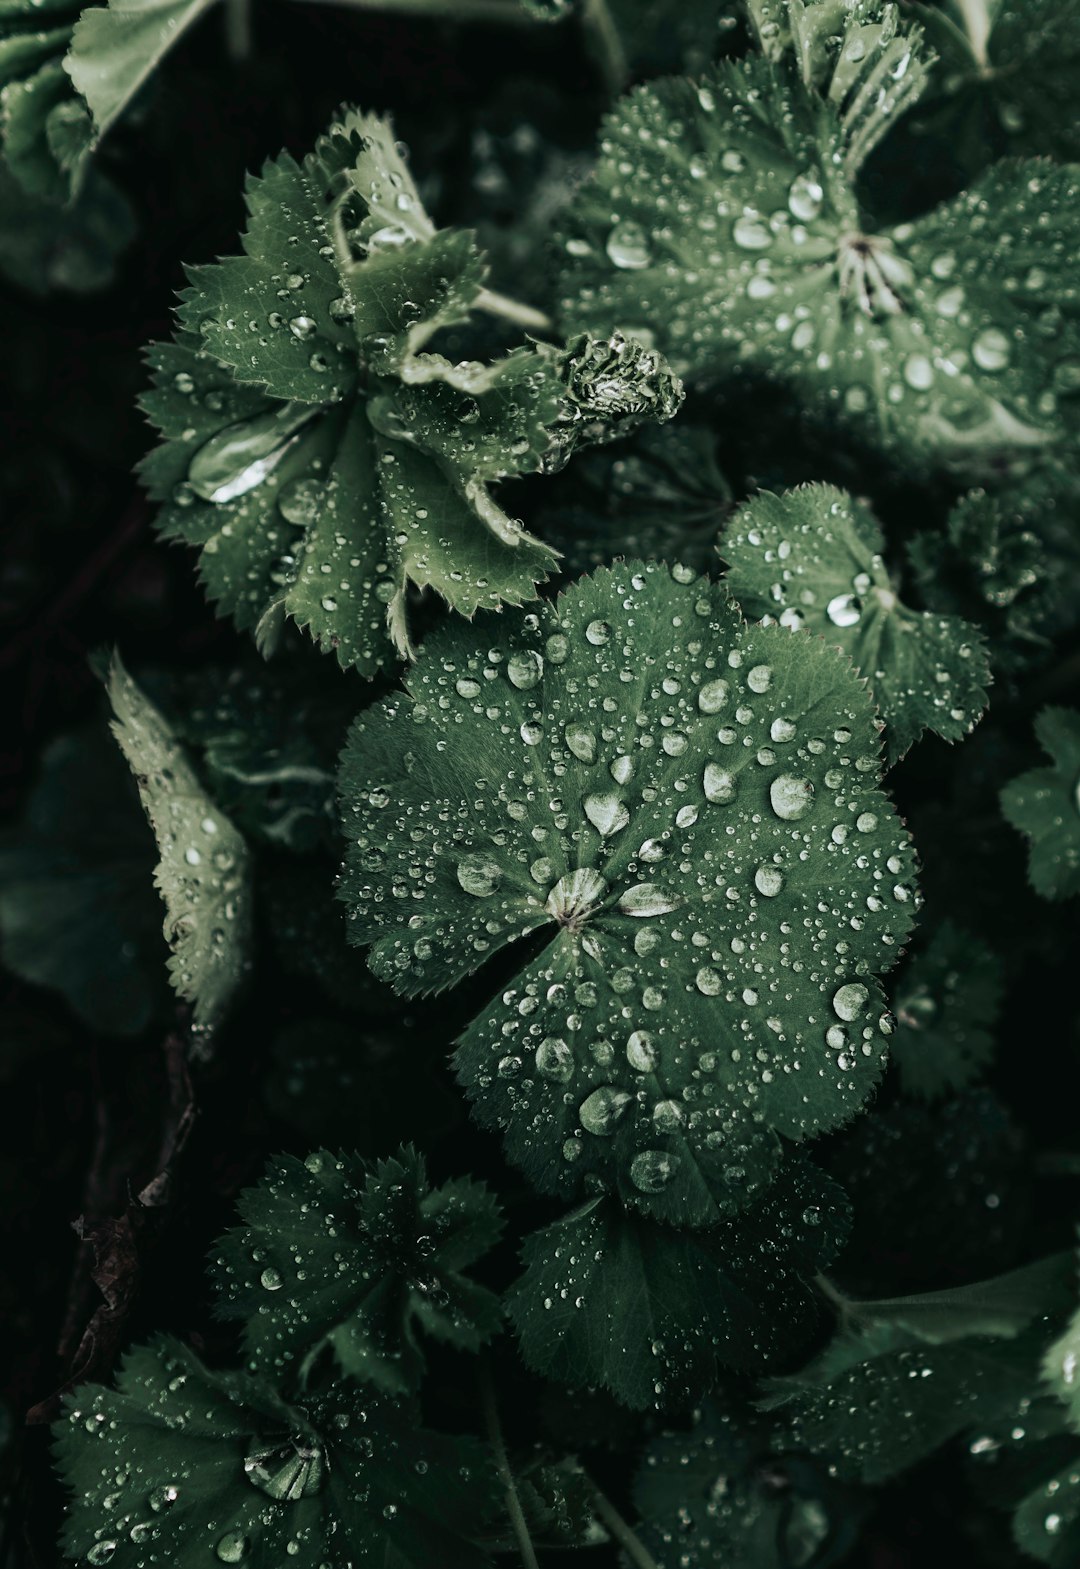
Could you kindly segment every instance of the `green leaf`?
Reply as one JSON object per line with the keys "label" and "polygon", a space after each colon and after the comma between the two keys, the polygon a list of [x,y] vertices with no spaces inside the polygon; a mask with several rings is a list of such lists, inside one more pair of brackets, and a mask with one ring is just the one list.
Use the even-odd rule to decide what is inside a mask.
{"label": "green leaf", "polygon": [[857,1476],[869,1484],[886,1479],[911,1466],[974,1425],[999,1423],[1020,1416],[1037,1393],[1036,1372],[1047,1315],[1061,1311],[1068,1288],[1068,1255],[1056,1255],[989,1281],[920,1296],[870,1302],[848,1302],[838,1297],[842,1326],[831,1344],[801,1372],[767,1381],[764,1409],[783,1408],[791,1442],[827,1459],[840,1476]]}
{"label": "green leaf", "polygon": [[200,573],[210,597],[269,652],[290,617],[344,664],[370,675],[408,648],[407,592],[432,587],[461,615],[531,599],[557,557],[510,518],[489,490],[499,479],[538,468],[560,405],[558,378],[550,357],[525,348],[489,365],[451,362],[423,347],[437,330],[465,319],[483,284],[484,266],[468,233],[434,231],[385,122],[347,110],[301,165],[284,154],[248,183],[244,255],[194,270],[180,309],[178,341],[149,351],[155,385],[143,405],[165,440],[142,464],[143,480],[162,506],[161,532],[201,548]]}
{"label": "green leaf", "polygon": [[91,169],[78,195],[65,206],[26,193],[13,174],[0,162],[0,272],[32,295],[42,295],[54,291],[85,295],[107,287],[115,277],[118,260],[133,238],[135,226],[133,212],[125,197],[95,169]]}
{"label": "green leaf", "polygon": [[921,530],[909,543],[908,552],[924,602],[937,612],[958,613],[980,624],[987,634],[991,661],[999,670],[1018,670],[1048,658],[1054,638],[1075,625],[1079,613],[1074,586],[1080,571],[1080,544],[1073,524],[1078,492],[1073,476],[1052,471],[1031,476],[1005,490],[968,492],[949,513],[943,529]]}
{"label": "green leaf", "polygon": [[115,717],[111,726],[138,784],[140,797],[160,852],[154,879],[166,906],[164,933],[173,951],[169,963],[170,978],[177,993],[192,1004],[195,1029],[211,1031],[224,1015],[250,964],[251,912],[249,853],[242,836],[205,793],[171,728],[113,655],[107,688]]}
{"label": "green leaf", "polygon": [[207,1562],[296,1565],[296,1569],[343,1568],[349,1561],[379,1569],[391,1561],[418,1568],[481,1569],[489,1561],[467,1538],[481,1528],[494,1500],[494,1481],[484,1452],[474,1440],[441,1436],[416,1427],[407,1408],[367,1396],[350,1384],[333,1385],[300,1404],[290,1404],[267,1382],[234,1372],[211,1372],[179,1342],[164,1336],[127,1354],[113,1390],[87,1385],[65,1398],[65,1416],[54,1428],[59,1468],[73,1495],[62,1543],[68,1557],[133,1569],[165,1556],[180,1569],[198,1569]]}
{"label": "green leaf", "polygon": [[1035,734],[1054,766],[1032,770],[1011,781],[1001,793],[1002,811],[1009,822],[1029,840],[1029,876],[1036,891],[1046,899],[1061,899],[1080,893],[1080,712],[1053,707],[1044,709],[1035,721]]}
{"label": "green leaf", "polygon": [[394,1395],[416,1388],[424,1369],[416,1329],[460,1349],[475,1351],[499,1328],[499,1299],[461,1273],[493,1246],[502,1230],[498,1207],[482,1185],[462,1178],[431,1190],[422,1158],[411,1148],[371,1168],[356,1157],[317,1151],[302,1161],[283,1156],[272,1162],[262,1183],[243,1193],[238,1208],[244,1224],[219,1240],[213,1267],[223,1316],[246,1319],[245,1341],[254,1369],[296,1366],[305,1378],[324,1349],[331,1352],[342,1371]]}
{"label": "green leaf", "polygon": [[634,1500],[641,1519],[641,1533],[658,1569],[794,1569],[805,1564],[838,1562],[853,1542],[861,1506],[826,1475],[824,1468],[800,1455],[777,1458],[769,1455],[769,1432],[760,1422],[710,1404],[696,1415],[690,1432],[667,1432],[652,1440],[634,1485]]}
{"label": "green leaf", "polygon": [[553,445],[542,462],[546,473],[557,472],[579,446],[606,444],[623,438],[645,421],[668,422],[679,410],[685,395],[683,385],[656,351],[617,332],[602,340],[583,334],[574,338],[560,351],[552,351],[563,391],[562,406],[553,430]]}
{"label": "green leaf", "polygon": [[1074,1314],[1062,1335],[1050,1346],[1043,1360],[1042,1368],[1044,1383],[1066,1406],[1072,1426],[1080,1432],[1080,1309]]}
{"label": "green leaf", "polygon": [[973,935],[945,920],[905,968],[893,992],[893,1007],[898,1027],[890,1047],[904,1093],[928,1101],[938,1101],[980,1079],[992,1057],[1003,988],[1000,963],[996,955]]}
{"label": "green leaf", "polygon": [[217,0],[108,0],[107,5],[84,9],[74,29],[64,68],[91,110],[97,140],[105,134],[184,33]]}
{"label": "green leaf", "polygon": [[999,139],[1011,151],[1076,160],[1080,147],[1074,111],[1080,76],[1080,4],[1075,0],[946,0],[940,7],[928,4],[913,6],[939,59],[927,96],[927,108],[949,112],[950,120],[933,122],[949,130],[958,119],[972,122],[972,130],[984,147]]}
{"label": "green leaf", "polygon": [[125,765],[105,729],[93,727],[56,739],[43,755],[40,778],[30,794],[21,824],[6,831],[0,841],[0,927],[5,965],[24,979],[59,991],[88,1028],[107,1033],[138,1034],[150,1020],[162,998],[165,955],[160,933],[160,903],[153,889],[154,846]]}
{"label": "green leaf", "polygon": [[[564,220],[563,314],[568,330],[648,332],[679,373],[699,378],[762,372],[791,384],[808,410],[852,425],[904,462],[931,460],[979,473],[1072,438],[1076,414],[1068,393],[1078,342],[1070,259],[1076,250],[1077,174],[1047,162],[1003,162],[964,193],[912,221],[878,230],[862,209],[854,180],[867,154],[920,92],[926,75],[917,28],[897,30],[895,7],[821,5],[796,8],[812,22],[806,50],[725,64],[695,84],[676,78],[637,89],[620,102],[602,130],[600,162]],[[846,27],[839,56],[821,38],[839,38]],[[871,10],[881,21],[859,23]]]}
{"label": "green leaf", "polygon": [[65,122],[72,116],[86,120],[86,109],[76,99],[61,64],[79,11],[77,0],[13,0],[0,11],[0,142],[5,164],[28,197],[61,204],[78,191],[84,170],[85,138],[73,147],[69,140],[61,153]]}
{"label": "green leaf", "polygon": [[1013,1536],[1020,1549],[1055,1569],[1072,1569],[1080,1549],[1080,1455],[1032,1490],[1022,1501],[1013,1518]]}
{"label": "green leaf", "polygon": [[727,583],[749,617],[777,617],[781,624],[824,638],[847,652],[870,686],[886,726],[889,762],[898,761],[927,727],[950,741],[968,734],[986,706],[986,687],[990,679],[986,650],[979,629],[958,618],[915,612],[903,604],[882,559],[884,540],[879,524],[867,507],[845,492],[826,485],[811,485],[778,496],[761,492],[737,511],[727,527],[720,548],[729,565]]}
{"label": "green leaf", "polygon": [[523,1251],[526,1270],[508,1297],[508,1310],[518,1332],[525,1361],[538,1373],[576,1388],[603,1386],[633,1409],[668,1409],[693,1404],[715,1384],[719,1366],[756,1370],[805,1341],[816,1325],[819,1300],[806,1281],[836,1257],[850,1217],[842,1191],[808,1166],[793,1162],[739,1219],[698,1233],[680,1232],[626,1212],[612,1199],[597,1199],[526,1240]]}
{"label": "green leaf", "polygon": [[372,967],[406,996],[444,990],[523,937],[516,972],[504,965],[492,1000],[462,1037],[455,1063],[481,1122],[503,1130],[510,1156],[543,1191],[572,1195],[596,1179],[659,1217],[699,1226],[747,1200],[776,1170],[782,1137],[797,1139],[846,1122],[871,1091],[890,1027],[874,972],[891,964],[915,914],[912,847],[878,784],[877,737],[864,689],[845,660],[816,640],[745,625],[720,588],[686,570],[632,562],[579,581],[555,603],[477,635],[456,624],[438,629],[400,692],[358,718],[344,752],[341,779],[348,852],[342,887],[353,941],[372,944]]}

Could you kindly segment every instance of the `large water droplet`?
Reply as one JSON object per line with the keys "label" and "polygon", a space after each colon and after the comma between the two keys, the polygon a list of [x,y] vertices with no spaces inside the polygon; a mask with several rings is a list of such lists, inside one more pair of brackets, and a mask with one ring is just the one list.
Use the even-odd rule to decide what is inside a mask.
{"label": "large water droplet", "polygon": [[754,877],[754,883],[759,893],[766,897],[775,897],[781,892],[784,886],[784,875],[780,869],[772,865],[763,865],[756,870]]}
{"label": "large water droplet", "polygon": [[826,608],[827,617],[836,626],[844,628],[856,625],[860,619],[862,611],[862,604],[858,597],[850,593],[844,593],[836,596],[830,600]]}
{"label": "large water droplet", "polygon": [[719,804],[730,803],[736,796],[736,777],[731,771],[724,769],[714,762],[710,762],[705,766],[703,778],[703,788],[706,799],[711,802]]}
{"label": "large water droplet", "polygon": [[981,332],[975,339],[972,345],[972,356],[977,366],[987,372],[994,373],[1002,370],[1008,365],[1011,355],[1011,343],[1005,333],[996,328],[988,328]]}
{"label": "large water droplet", "polygon": [[776,815],[786,821],[795,820],[803,816],[811,804],[815,788],[810,780],[789,774],[781,774],[774,779],[770,786],[770,803]]}
{"label": "large water droplet", "polygon": [[554,1082],[565,1083],[572,1078],[574,1071],[573,1055],[567,1042],[561,1038],[547,1037],[537,1048],[535,1055],[537,1071],[544,1077]]}
{"label": "large water droplet", "polygon": [[299,478],[283,488],[278,497],[278,508],[285,520],[296,526],[310,526],[318,516],[324,493],[324,487],[319,481],[309,478]]}
{"label": "large water droplet", "polygon": [[676,909],[681,902],[680,898],[657,884],[643,883],[633,886],[625,891],[617,902],[617,908],[624,914],[641,918],[653,917],[669,913]]}
{"label": "large water droplet", "polygon": [[610,1085],[604,1085],[592,1092],[579,1107],[579,1119],[586,1131],[598,1136],[611,1136],[632,1098],[627,1092]]}
{"label": "large water droplet", "polygon": [[818,181],[807,175],[799,175],[793,182],[789,191],[788,205],[793,216],[804,222],[812,221],[820,213],[824,198],[823,188]]}
{"label": "large water droplet", "polygon": [[188,484],[201,499],[217,504],[229,502],[245,494],[263,482],[286,454],[301,429],[316,416],[318,410],[307,404],[287,403],[260,415],[228,426],[209,439],[193,457],[187,475]]}
{"label": "large water droplet", "polygon": [[512,685],[521,690],[527,690],[537,685],[543,675],[543,658],[536,650],[519,650],[510,655],[507,665],[507,675]]}
{"label": "large water droplet", "polygon": [[458,883],[464,891],[478,898],[488,897],[494,894],[502,878],[502,866],[490,856],[483,853],[474,853],[465,856],[458,864],[456,870]]}
{"label": "large water droplet", "polygon": [[832,1003],[834,1011],[839,1018],[847,1022],[853,1022],[864,1010],[869,998],[869,989],[861,983],[849,983],[840,987],[833,996]]}
{"label": "large water droplet", "polygon": [[631,222],[622,222],[615,225],[609,233],[605,247],[609,258],[615,267],[625,270],[638,270],[649,266],[652,258],[647,234],[638,224]]}
{"label": "large water droplet", "polygon": [[721,679],[717,679],[704,684],[698,692],[698,706],[701,712],[708,714],[715,714],[728,702],[729,686],[727,682]]}
{"label": "large water droplet", "polygon": [[759,215],[751,213],[745,213],[736,220],[733,227],[733,238],[736,245],[745,250],[765,250],[773,244],[773,237],[769,227]]}
{"label": "large water droplet", "polygon": [[565,734],[567,747],[575,757],[588,764],[594,763],[597,755],[597,738],[594,730],[587,726],[578,722],[573,722],[566,725]]}
{"label": "large water droplet", "polygon": [[593,794],[585,798],[583,805],[585,815],[596,830],[604,838],[609,837],[623,830],[630,820],[629,810],[619,796],[613,793],[606,792]]}
{"label": "large water droplet", "polygon": [[551,891],[546,902],[546,910],[558,920],[565,923],[585,915],[603,900],[608,891],[608,884],[604,877],[593,868],[580,868],[560,878]]}
{"label": "large water droplet", "polygon": [[647,1031],[635,1031],[628,1039],[626,1049],[627,1060],[634,1070],[641,1073],[651,1073],[655,1068],[659,1060],[659,1053],[653,1038]]}
{"label": "large water droplet", "polygon": [[250,1549],[250,1540],[240,1531],[231,1531],[219,1538],[216,1544],[215,1553],[220,1561],[227,1564],[233,1564],[240,1563],[247,1555]]}
{"label": "large water droplet", "polygon": [[306,1440],[298,1439],[275,1445],[259,1446],[249,1451],[244,1461],[244,1473],[253,1486],[275,1500],[291,1502],[318,1492],[323,1485],[325,1469],[323,1453],[319,1447]]}
{"label": "large water droplet", "polygon": [[677,1157],[660,1150],[646,1149],[635,1155],[630,1166],[630,1176],[633,1183],[641,1192],[649,1194],[660,1192],[667,1187],[675,1173],[678,1164]]}

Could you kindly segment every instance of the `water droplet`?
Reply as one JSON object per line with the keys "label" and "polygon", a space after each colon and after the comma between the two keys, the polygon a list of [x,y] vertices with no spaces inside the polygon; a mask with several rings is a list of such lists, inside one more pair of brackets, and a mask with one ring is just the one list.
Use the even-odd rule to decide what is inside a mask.
{"label": "water droplet", "polygon": [[596,793],[585,798],[583,805],[585,815],[596,830],[604,838],[609,837],[623,830],[630,820],[629,810],[619,796],[613,793]]}
{"label": "water droplet", "polygon": [[718,971],[708,965],[699,969],[695,977],[695,985],[701,994],[707,996],[717,996],[723,988],[723,978]]}
{"label": "water droplet", "polygon": [[510,655],[507,665],[507,675],[512,685],[521,690],[527,690],[537,685],[543,675],[543,658],[536,650],[519,650]]}
{"label": "water droplet", "polygon": [[465,856],[457,865],[456,871],[458,883],[464,891],[475,897],[484,898],[493,895],[502,879],[503,872],[500,864],[489,855],[482,853],[474,853]]}
{"label": "water droplet", "polygon": [[814,788],[811,780],[788,774],[780,774],[772,781],[770,787],[770,803],[775,814],[784,821],[791,821],[802,817],[809,808],[813,800]]}
{"label": "water droplet", "polygon": [[752,667],[747,676],[747,684],[753,692],[761,694],[767,691],[771,685],[772,677],[771,667],[764,665]]}
{"label": "water droplet", "polygon": [[765,250],[773,244],[773,236],[767,225],[759,215],[749,212],[739,217],[735,222],[733,228],[733,238],[736,245],[745,250]]}
{"label": "water droplet", "polygon": [[317,322],[309,316],[301,314],[289,320],[289,329],[292,335],[302,342],[311,338],[317,329]]}
{"label": "water droplet", "polygon": [[555,1082],[566,1083],[573,1077],[574,1069],[573,1054],[567,1042],[563,1039],[548,1037],[536,1048],[535,1059],[537,1071],[544,1077]]}
{"label": "water droplet", "polygon": [[319,513],[325,489],[320,482],[309,478],[299,478],[283,488],[278,498],[278,509],[287,521],[297,526],[307,526],[314,523]]}
{"label": "water droplet", "polygon": [[631,887],[624,892],[617,902],[617,908],[624,914],[640,918],[649,918],[669,913],[676,909],[681,902],[680,898],[664,889],[659,884],[641,883]]}
{"label": "water droplet", "polygon": [[88,1562],[97,1567],[108,1563],[114,1555],[119,1544],[115,1539],[105,1539],[92,1545],[86,1554]]}
{"label": "water droplet", "polygon": [[631,222],[622,222],[615,225],[609,233],[606,243],[606,252],[613,265],[624,270],[637,270],[648,267],[652,259],[648,236],[638,224]]}
{"label": "water droplet", "polygon": [[833,996],[832,1005],[837,1016],[846,1022],[851,1022],[857,1019],[864,1010],[869,998],[869,989],[861,983],[849,983],[840,987]]}
{"label": "water droplet", "polygon": [[610,624],[602,620],[597,619],[590,622],[585,630],[585,635],[588,642],[595,646],[602,646],[610,640],[612,633]]}
{"label": "water droplet", "polygon": [[307,404],[288,403],[254,418],[229,425],[208,440],[193,457],[187,476],[188,485],[202,500],[223,505],[245,494],[263,482],[288,451],[300,430],[319,412]]}
{"label": "water droplet", "polygon": [[260,1446],[249,1451],[244,1461],[244,1473],[253,1486],[275,1500],[291,1502],[317,1493],[324,1483],[325,1465],[322,1449],[306,1440],[292,1440],[282,1444]]}
{"label": "water droplet", "polygon": [[644,1031],[635,1031],[628,1039],[626,1047],[627,1060],[634,1070],[641,1073],[651,1073],[655,1068],[659,1060],[659,1052],[651,1035]]}
{"label": "water droplet", "polygon": [[701,712],[708,714],[713,714],[717,712],[727,703],[729,695],[729,684],[720,678],[704,684],[698,692],[698,706]]}
{"label": "water droplet", "polygon": [[793,182],[789,191],[788,205],[792,215],[804,222],[810,222],[819,215],[824,201],[824,192],[821,184],[810,176],[800,175]]}
{"label": "water droplet", "polygon": [[660,1192],[667,1187],[675,1173],[678,1164],[677,1157],[660,1150],[646,1149],[635,1155],[631,1161],[630,1172],[631,1181],[643,1193],[651,1194]]}
{"label": "water droplet", "polygon": [[575,757],[588,764],[594,763],[597,755],[597,740],[595,732],[587,726],[577,722],[573,722],[566,725],[565,734],[567,747]]}
{"label": "water droplet", "polygon": [[677,1101],[670,1099],[657,1101],[653,1109],[653,1121],[657,1130],[668,1135],[678,1133],[683,1122],[683,1111],[681,1106]]}
{"label": "water droplet", "polygon": [[829,620],[836,626],[844,628],[856,625],[860,619],[862,611],[862,604],[858,597],[849,593],[836,596],[829,601],[826,611]]}
{"label": "water droplet", "polygon": [[1008,365],[1011,355],[1011,344],[1009,338],[997,328],[987,328],[976,337],[972,345],[972,356],[977,366],[983,370],[992,373],[1000,371]]}
{"label": "water droplet", "polygon": [[241,1562],[249,1552],[250,1546],[249,1540],[242,1532],[233,1531],[225,1534],[218,1540],[215,1549],[216,1556],[222,1563],[233,1564]]}
{"label": "water droplet", "polygon": [[593,868],[580,868],[560,878],[550,892],[545,907],[551,915],[561,922],[566,923],[584,916],[603,900],[608,891],[608,884],[604,877]]}
{"label": "water droplet", "polygon": [[275,1268],[266,1268],[260,1276],[260,1283],[265,1290],[273,1292],[281,1289],[283,1284],[282,1276]]}
{"label": "water droplet", "polygon": [[604,1085],[592,1092],[579,1107],[579,1120],[586,1131],[597,1136],[612,1136],[618,1122],[624,1114],[632,1098],[630,1094],[611,1085]]}
{"label": "water droplet", "polygon": [[904,364],[903,371],[904,379],[913,390],[924,391],[930,388],[934,379],[934,369],[931,361],[925,354],[917,353],[909,356]]}
{"label": "water droplet", "polygon": [[736,778],[732,772],[722,768],[716,763],[711,762],[705,765],[703,780],[703,788],[706,799],[711,802],[719,804],[726,804],[734,800],[736,793]]}
{"label": "water droplet", "polygon": [[784,876],[780,869],[772,865],[763,865],[756,870],[754,877],[754,883],[759,893],[766,897],[775,897],[781,892],[784,886]]}

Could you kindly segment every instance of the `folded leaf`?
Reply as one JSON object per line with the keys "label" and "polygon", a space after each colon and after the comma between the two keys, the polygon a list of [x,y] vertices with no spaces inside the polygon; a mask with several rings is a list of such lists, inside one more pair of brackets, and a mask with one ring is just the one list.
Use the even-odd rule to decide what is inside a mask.
{"label": "folded leaf", "polygon": [[1061,899],[1080,893],[1080,713],[1062,708],[1045,708],[1035,721],[1035,733],[1042,747],[1051,758],[1054,766],[1032,770],[1013,780],[1001,793],[1001,809],[1009,822],[1029,840],[1029,877],[1036,891],[1046,899]]}

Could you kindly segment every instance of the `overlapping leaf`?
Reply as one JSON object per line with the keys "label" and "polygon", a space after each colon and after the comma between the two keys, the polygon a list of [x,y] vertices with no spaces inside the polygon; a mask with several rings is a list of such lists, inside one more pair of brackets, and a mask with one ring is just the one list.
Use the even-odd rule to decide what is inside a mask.
{"label": "overlapping leaf", "polygon": [[992,1056],[1003,987],[999,958],[974,936],[948,921],[942,923],[905,969],[893,993],[893,1007],[898,1026],[891,1050],[905,1093],[933,1102],[968,1086],[981,1076]]}
{"label": "overlapping leaf", "polygon": [[217,0],[107,0],[107,4],[84,9],[73,31],[70,51],[63,66],[92,113],[95,140],[103,137],[187,29],[215,4]]}
{"label": "overlapping leaf", "polygon": [[889,1023],[874,973],[892,963],[916,910],[911,847],[878,783],[877,737],[865,691],[846,660],[819,642],[775,628],[747,628],[720,588],[684,569],[632,563],[582,579],[555,604],[478,635],[454,624],[429,639],[404,691],[359,717],[344,753],[341,779],[348,850],[343,886],[354,941],[373,944],[372,967],[405,995],[443,990],[522,938],[517,974],[505,969],[491,1002],[464,1034],[455,1062],[481,1121],[502,1130],[511,1156],[543,1190],[572,1195],[589,1176],[660,1217],[698,1226],[745,1202],[776,1170],[781,1137],[797,1139],[844,1122],[866,1098],[880,1070]]}
{"label": "overlapping leaf", "polygon": [[1035,734],[1054,765],[1029,771],[1007,785],[1001,795],[1002,809],[1008,821],[1029,840],[1029,875],[1035,890],[1047,899],[1060,899],[1080,893],[1080,713],[1062,708],[1046,708],[1035,721]]}
{"label": "overlapping leaf", "polygon": [[1057,1254],[994,1279],[947,1291],[877,1302],[840,1302],[841,1326],[831,1344],[800,1372],[768,1381],[765,1408],[783,1410],[791,1442],[829,1460],[839,1474],[874,1482],[897,1474],[977,1423],[998,1423],[1023,1413],[1037,1391],[1037,1367],[1049,1317],[1062,1311],[1068,1295],[1069,1256]]}
{"label": "overlapping leaf", "polygon": [[416,1329],[462,1349],[475,1350],[497,1329],[500,1318],[499,1299],[461,1273],[492,1247],[502,1229],[498,1208],[483,1185],[464,1178],[429,1189],[423,1160],[409,1148],[371,1168],[358,1158],[315,1152],[303,1162],[284,1156],[271,1165],[263,1182],[243,1194],[239,1207],[243,1224],[219,1241],[213,1269],[224,1315],[246,1319],[245,1338],[253,1366],[264,1370],[297,1366],[304,1376],[325,1349],[331,1352],[342,1371],[394,1395],[416,1388],[423,1366]]}
{"label": "overlapping leaf", "polygon": [[882,558],[884,536],[869,509],[847,493],[825,485],[799,487],[783,496],[761,493],[740,508],[727,527],[720,548],[729,565],[728,584],[749,617],[773,616],[791,629],[803,629],[845,649],[869,684],[886,725],[889,760],[901,758],[926,727],[953,741],[967,734],[985,709],[989,669],[980,630],[959,618],[912,611],[901,602]]}
{"label": "overlapping leaf", "polygon": [[153,888],[154,845],[122,758],[104,726],[58,738],[43,756],[41,777],[30,796],[23,820],[0,839],[0,932],[4,964],[24,979],[59,990],[86,1025],[95,1030],[135,1035],[146,1026],[167,989],[164,984],[165,949],[162,942],[160,901]]}
{"label": "overlapping leaf", "polygon": [[238,1373],[210,1371],[182,1344],[164,1337],[127,1355],[114,1390],[88,1385],[68,1397],[56,1433],[59,1468],[73,1495],[62,1544],[68,1556],[91,1564],[136,1569],[163,1558],[183,1569],[214,1563],[295,1564],[300,1569],[356,1563],[381,1568],[390,1562],[419,1568],[482,1569],[489,1559],[468,1540],[482,1530],[494,1499],[494,1483],[484,1450],[474,1441],[422,1431],[405,1406],[361,1394],[354,1384],[333,1385],[300,1404],[288,1403],[272,1384]]}
{"label": "overlapping leaf", "polygon": [[[621,102],[604,127],[600,164],[565,221],[564,319],[571,329],[650,331],[678,371],[700,377],[762,371],[793,384],[808,407],[858,426],[902,459],[944,461],[976,473],[1005,458],[1062,444],[1076,427],[1070,388],[1079,344],[1071,260],[1077,244],[1078,172],[1047,162],[1003,162],[956,198],[911,222],[878,230],[860,206],[855,180],[868,154],[920,92],[927,77],[918,28],[900,27],[896,6],[813,0],[775,19],[775,59],[752,57],[720,67],[697,84],[674,78],[638,89]],[[790,14],[801,18],[797,35],[784,46]]]}
{"label": "overlapping leaf", "polygon": [[808,1166],[793,1162],[759,1200],[734,1221],[692,1234],[634,1216],[610,1198],[590,1200],[583,1208],[526,1240],[522,1255],[527,1268],[507,1301],[526,1362],[538,1372],[576,1388],[604,1386],[630,1407],[671,1409],[695,1403],[714,1385],[719,1366],[755,1370],[798,1347],[816,1325],[820,1299],[806,1282],[836,1256],[846,1232],[850,1214],[842,1191]]}
{"label": "overlapping leaf", "polygon": [[523,532],[489,493],[494,481],[538,467],[559,402],[558,377],[551,359],[524,349],[490,365],[451,362],[423,348],[438,328],[463,319],[480,291],[485,269],[468,233],[434,231],[385,122],[347,110],[302,165],[283,155],[249,183],[244,255],[194,270],[180,309],[178,342],[149,351],[156,384],[144,406],[166,441],[143,463],[144,479],[163,506],[160,525],[165,536],[201,547],[200,572],[211,599],[269,648],[289,616],[346,664],[370,673],[408,647],[406,590],[431,586],[462,615],[531,598],[556,559],[553,552]]}
{"label": "overlapping leaf", "polygon": [[114,656],[107,688],[115,717],[112,728],[138,784],[140,796],[160,853],[154,879],[166,905],[164,933],[173,949],[168,968],[174,989],[192,1004],[195,1027],[211,1030],[225,1013],[249,966],[252,918],[248,848],[235,826],[206,794],[184,752],[164,719]]}

